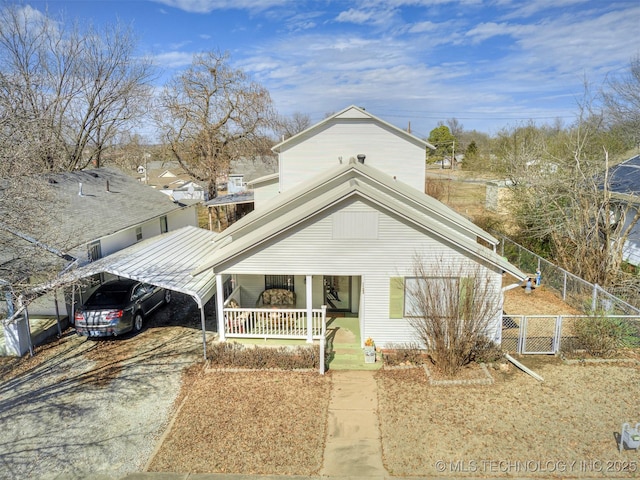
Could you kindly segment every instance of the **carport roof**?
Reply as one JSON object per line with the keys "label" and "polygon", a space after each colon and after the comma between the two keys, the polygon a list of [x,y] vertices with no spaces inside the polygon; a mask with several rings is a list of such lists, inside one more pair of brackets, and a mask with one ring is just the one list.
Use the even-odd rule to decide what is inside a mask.
{"label": "carport roof", "polygon": [[195,298],[201,307],[215,295],[215,276],[212,270],[196,276],[190,274],[202,261],[203,256],[210,254],[214,249],[214,240],[216,233],[193,226],[187,226],[174,231],[150,238],[76,269],[63,276],[60,280],[64,282],[70,282],[96,274],[105,272],[151,284],[167,289],[187,294]]}

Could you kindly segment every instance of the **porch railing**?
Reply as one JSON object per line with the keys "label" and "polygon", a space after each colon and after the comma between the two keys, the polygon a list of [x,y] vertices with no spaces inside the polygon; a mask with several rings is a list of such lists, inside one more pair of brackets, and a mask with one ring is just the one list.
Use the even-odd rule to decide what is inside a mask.
{"label": "porch railing", "polygon": [[[245,338],[269,338],[292,339],[305,339],[309,338],[307,314],[307,309],[276,309],[254,308],[224,308],[225,328],[226,337]],[[318,339],[322,338],[322,326],[326,319],[326,308],[312,309],[311,328],[311,339]]]}

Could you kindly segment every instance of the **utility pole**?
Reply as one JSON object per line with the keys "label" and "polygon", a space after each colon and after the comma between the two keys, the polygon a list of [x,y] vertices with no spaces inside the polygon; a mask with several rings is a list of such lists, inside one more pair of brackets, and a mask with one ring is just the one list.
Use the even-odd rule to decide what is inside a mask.
{"label": "utility pole", "polygon": [[455,139],[453,140],[452,149],[451,167],[452,171],[454,169],[455,155]]}

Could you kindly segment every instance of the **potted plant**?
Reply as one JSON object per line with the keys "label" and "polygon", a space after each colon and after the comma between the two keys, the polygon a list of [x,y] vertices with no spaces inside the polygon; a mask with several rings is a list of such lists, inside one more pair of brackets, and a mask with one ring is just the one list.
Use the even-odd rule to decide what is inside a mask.
{"label": "potted plant", "polygon": [[371,336],[364,341],[364,347],[365,363],[375,363],[376,358],[375,344]]}

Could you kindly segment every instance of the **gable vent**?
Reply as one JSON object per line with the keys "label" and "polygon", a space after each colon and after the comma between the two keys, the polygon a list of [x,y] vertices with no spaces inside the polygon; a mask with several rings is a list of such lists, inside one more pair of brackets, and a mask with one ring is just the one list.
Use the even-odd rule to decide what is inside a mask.
{"label": "gable vent", "polygon": [[343,211],[332,214],[333,239],[373,240],[378,238],[378,212],[350,211]]}

